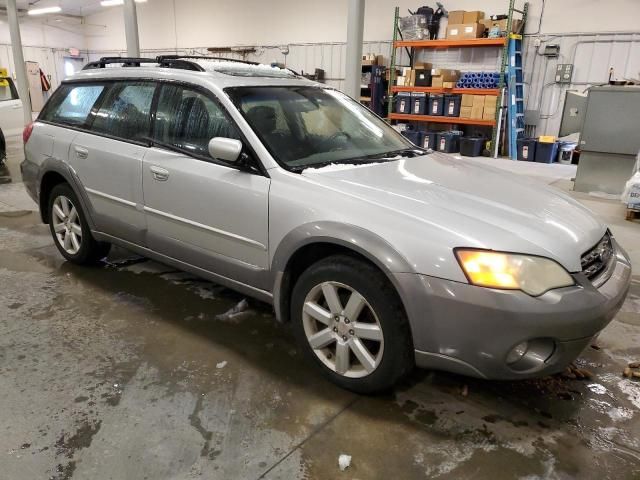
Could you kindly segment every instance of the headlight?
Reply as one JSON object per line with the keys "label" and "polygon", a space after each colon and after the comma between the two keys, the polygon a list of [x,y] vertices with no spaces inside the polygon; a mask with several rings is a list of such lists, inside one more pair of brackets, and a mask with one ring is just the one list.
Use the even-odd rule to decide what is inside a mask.
{"label": "headlight", "polygon": [[455,252],[458,260],[470,283],[474,285],[499,289],[519,289],[532,296],[538,296],[551,289],[574,285],[574,280],[565,269],[553,260],[541,257],[470,249],[456,249]]}

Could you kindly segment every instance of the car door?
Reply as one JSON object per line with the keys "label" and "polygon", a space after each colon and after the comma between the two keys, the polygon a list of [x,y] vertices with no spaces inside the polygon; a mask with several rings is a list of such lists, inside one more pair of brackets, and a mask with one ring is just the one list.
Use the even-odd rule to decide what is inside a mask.
{"label": "car door", "polygon": [[211,158],[208,152],[208,142],[212,137],[241,138],[237,127],[213,95],[193,87],[176,84],[165,84],[161,88],[154,120],[153,135],[154,144],[143,160],[143,177],[144,209],[146,214],[148,246],[157,252],[251,286],[263,288],[268,262],[268,196],[270,179],[258,171],[251,171]]}
{"label": "car door", "polygon": [[19,97],[12,79],[8,77],[0,77],[0,127],[5,137],[19,135],[22,131],[24,127],[23,105]]}
{"label": "car door", "polygon": [[91,115],[87,127],[74,138],[69,149],[69,162],[76,172],[89,197],[93,210],[93,216],[97,229],[108,234],[139,245],[144,245],[146,226],[143,208],[142,185],[142,161],[149,145],[151,104],[156,86],[155,82],[130,80],[108,83]]}

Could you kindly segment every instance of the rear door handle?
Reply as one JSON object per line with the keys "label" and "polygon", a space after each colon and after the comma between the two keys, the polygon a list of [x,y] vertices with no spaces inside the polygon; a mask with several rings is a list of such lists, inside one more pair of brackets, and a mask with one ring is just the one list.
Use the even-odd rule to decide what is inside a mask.
{"label": "rear door handle", "polygon": [[169,171],[163,168],[155,166],[151,166],[150,169],[152,173],[154,179],[158,181],[167,181],[169,177]]}
{"label": "rear door handle", "polygon": [[85,148],[77,146],[75,147],[74,147],[76,154],[79,159],[85,159],[88,157],[89,153],[89,151]]}

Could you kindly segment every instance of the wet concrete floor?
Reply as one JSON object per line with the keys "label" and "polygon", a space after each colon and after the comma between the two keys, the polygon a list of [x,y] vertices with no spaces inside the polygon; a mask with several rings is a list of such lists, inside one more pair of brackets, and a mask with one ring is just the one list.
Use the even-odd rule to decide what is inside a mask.
{"label": "wet concrete floor", "polygon": [[[626,363],[640,359],[640,277],[635,276],[628,300],[618,316],[576,363],[594,373],[591,379],[577,380],[555,377],[523,382],[487,382],[439,372],[418,371],[389,394],[373,397],[358,396],[339,389],[322,379],[313,366],[304,363],[288,328],[275,323],[270,307],[213,284],[115,248],[105,265],[94,268],[78,267],[63,261],[21,184],[17,167],[22,155],[19,141],[10,142],[8,167],[0,167],[0,479],[56,479],[409,479],[439,478],[552,479],[640,479],[640,383],[620,376]],[[621,204],[575,194],[609,223],[615,234],[636,260],[640,260],[640,223],[624,222]],[[351,465],[344,473],[338,469],[338,455],[351,454]]]}

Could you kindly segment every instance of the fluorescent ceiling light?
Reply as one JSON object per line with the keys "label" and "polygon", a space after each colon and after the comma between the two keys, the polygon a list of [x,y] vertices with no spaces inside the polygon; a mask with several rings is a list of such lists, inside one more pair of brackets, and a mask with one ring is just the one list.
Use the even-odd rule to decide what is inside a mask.
{"label": "fluorescent ceiling light", "polygon": [[51,7],[47,7],[32,9],[28,10],[28,15],[38,15],[52,13],[58,13],[62,11],[61,7],[59,6],[53,6]]}
{"label": "fluorescent ceiling light", "polygon": [[[106,7],[122,5],[124,4],[124,0],[103,0],[100,2],[101,6]],[[148,1],[146,0],[135,0],[136,3],[145,3]]]}

